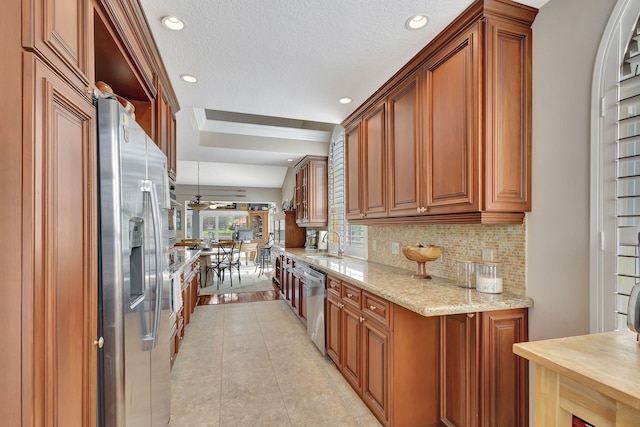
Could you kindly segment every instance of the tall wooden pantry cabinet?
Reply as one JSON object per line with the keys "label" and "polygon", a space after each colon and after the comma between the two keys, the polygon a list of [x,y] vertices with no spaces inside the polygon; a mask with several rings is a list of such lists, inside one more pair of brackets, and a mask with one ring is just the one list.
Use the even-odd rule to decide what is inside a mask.
{"label": "tall wooden pantry cabinet", "polygon": [[128,99],[135,105],[137,121],[169,157],[169,173],[175,175],[175,113],[179,108],[138,0],[5,0],[0,20],[1,81],[0,126],[3,135],[0,139],[0,190],[3,196],[0,238],[4,253],[0,260],[3,307],[0,318],[5,327],[0,362],[0,419],[3,426],[58,426],[83,427],[96,425],[96,396],[98,340],[98,298],[96,112],[92,98],[95,81],[102,80],[110,84],[116,93]]}

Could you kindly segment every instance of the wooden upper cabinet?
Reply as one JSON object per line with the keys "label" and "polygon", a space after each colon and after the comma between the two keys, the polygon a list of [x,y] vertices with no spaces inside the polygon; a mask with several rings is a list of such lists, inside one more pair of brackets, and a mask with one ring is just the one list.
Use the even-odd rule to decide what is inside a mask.
{"label": "wooden upper cabinet", "polygon": [[360,120],[358,122],[347,128],[345,132],[344,157],[345,161],[345,193],[346,199],[345,201],[346,219],[361,219],[363,211],[360,197],[361,191],[360,187],[361,185],[361,127]]}
{"label": "wooden upper cabinet", "polygon": [[363,197],[362,204],[364,209],[362,213],[364,218],[373,218],[387,215],[387,202],[386,161],[387,157],[386,148],[387,135],[386,130],[387,126],[386,119],[386,102],[381,102],[368,114],[364,117],[362,123],[363,131],[361,148],[362,162],[362,178],[361,193]]}
{"label": "wooden upper cabinet", "polygon": [[328,168],[327,157],[319,156],[305,156],[296,166],[296,221],[299,226],[312,227],[319,227],[326,226],[328,222]]}
{"label": "wooden upper cabinet", "polygon": [[424,206],[422,193],[424,186],[422,182],[423,170],[423,155],[421,135],[420,103],[421,73],[416,73],[401,85],[390,93],[387,99],[389,128],[388,145],[388,210],[390,216],[407,216],[420,214]]}
{"label": "wooden upper cabinet", "polygon": [[[345,164],[347,181],[347,218],[363,224],[410,222],[485,223],[522,223],[525,212],[531,210],[531,26],[538,10],[509,0],[477,0],[344,121],[348,147],[355,148],[357,135],[364,160],[356,161],[355,154],[350,154]],[[382,191],[377,177],[370,172],[378,158],[366,156],[381,146],[387,146],[388,161],[378,174],[387,176],[387,190]],[[385,123],[377,120],[385,112],[388,116]],[[387,122],[388,131],[378,127]],[[384,135],[385,141],[376,140],[378,135]],[[379,110],[386,103],[387,111]],[[360,181],[355,185],[357,175]]]}
{"label": "wooden upper cabinet", "polygon": [[487,19],[485,23],[486,57],[486,102],[485,106],[486,116],[485,137],[486,145],[484,162],[487,171],[486,175],[484,208],[489,211],[531,211],[531,205],[531,59],[532,55],[531,50],[532,36],[530,28],[496,19]]}
{"label": "wooden upper cabinet", "polygon": [[156,112],[155,113],[156,121],[155,132],[153,138],[155,142],[167,157],[168,172],[170,177],[175,181],[177,159],[176,158],[176,142],[175,117],[163,85],[157,81],[157,97],[155,101]]}
{"label": "wooden upper cabinet", "polygon": [[479,210],[479,195],[478,186],[479,178],[478,151],[479,101],[478,24],[472,30],[452,41],[436,55],[429,59],[424,67],[424,95],[425,115],[424,148],[426,152],[425,177],[426,198],[425,202],[427,211],[432,214],[458,212],[470,212]]}
{"label": "wooden upper cabinet", "polygon": [[88,90],[93,81],[93,51],[92,47],[93,17],[91,3],[85,0],[23,0],[22,35],[23,45],[26,49],[34,51],[40,58],[61,74],[79,90],[89,97]]}
{"label": "wooden upper cabinet", "polygon": [[387,216],[387,200],[386,163],[387,159],[386,146],[387,135],[386,110],[386,102],[381,102],[360,121],[347,129],[345,145],[345,160],[346,210],[347,219],[375,218]]}

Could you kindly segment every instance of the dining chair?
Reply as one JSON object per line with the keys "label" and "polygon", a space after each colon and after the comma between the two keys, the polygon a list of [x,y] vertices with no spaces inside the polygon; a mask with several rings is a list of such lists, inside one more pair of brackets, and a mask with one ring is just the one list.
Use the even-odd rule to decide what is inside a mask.
{"label": "dining chair", "polygon": [[[232,245],[231,250],[228,257],[226,257],[226,260],[219,264],[218,273],[220,276],[221,274],[222,282],[224,282],[225,276],[225,271],[229,269],[229,274],[232,288],[233,284],[232,275],[233,268],[237,269],[239,282],[241,282],[240,268],[241,266],[242,241],[237,242]],[[217,287],[219,288],[220,279]]]}
{"label": "dining chair", "polygon": [[[205,277],[205,283],[208,283],[208,278],[209,272],[213,273],[217,279],[217,289],[219,289],[220,284],[221,280],[221,276],[225,265],[231,262],[231,256],[234,252],[234,248],[233,243],[231,246],[221,245],[216,248],[217,253],[215,255],[211,255],[211,264],[205,267],[206,272]],[[222,281],[224,280],[224,276],[222,276]]]}

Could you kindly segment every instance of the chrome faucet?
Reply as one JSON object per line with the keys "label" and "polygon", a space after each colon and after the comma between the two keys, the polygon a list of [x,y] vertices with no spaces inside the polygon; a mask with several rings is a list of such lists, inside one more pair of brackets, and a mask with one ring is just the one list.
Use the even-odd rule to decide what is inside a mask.
{"label": "chrome faucet", "polygon": [[338,239],[338,250],[337,255],[340,259],[344,254],[344,249],[342,248],[341,237],[339,233],[334,230],[331,230],[330,233],[325,234],[324,239],[323,237],[323,242],[327,242],[327,238],[331,232],[337,235]]}

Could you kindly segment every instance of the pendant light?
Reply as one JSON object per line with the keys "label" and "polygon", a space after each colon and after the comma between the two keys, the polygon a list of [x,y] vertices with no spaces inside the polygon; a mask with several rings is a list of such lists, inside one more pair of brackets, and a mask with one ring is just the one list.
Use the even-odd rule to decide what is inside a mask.
{"label": "pendant light", "polygon": [[208,204],[201,202],[201,198],[199,184],[199,161],[197,164],[197,182],[198,188],[197,195],[195,195],[195,200],[190,200],[187,206],[191,209],[200,211],[201,210],[207,209],[208,205]]}

